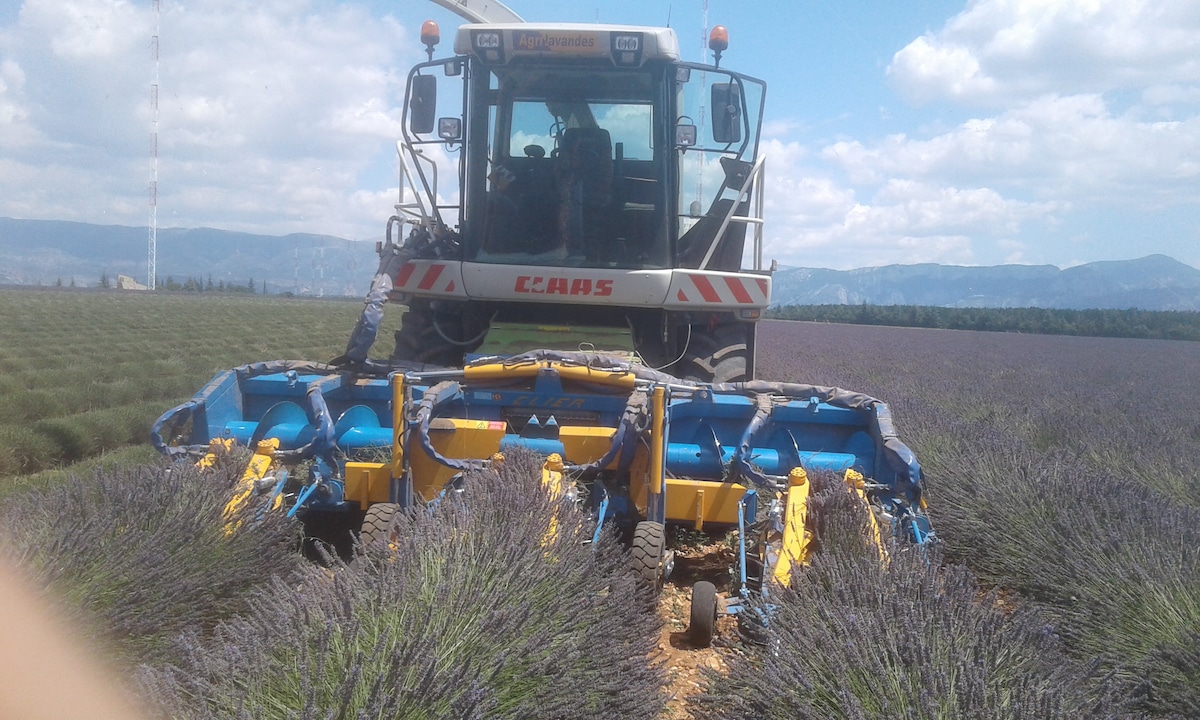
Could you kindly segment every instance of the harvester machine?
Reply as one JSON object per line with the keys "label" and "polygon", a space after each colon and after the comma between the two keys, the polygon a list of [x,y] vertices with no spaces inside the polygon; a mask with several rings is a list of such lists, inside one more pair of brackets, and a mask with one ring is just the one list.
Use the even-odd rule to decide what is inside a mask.
{"label": "harvester machine", "polygon": [[[435,0],[473,21],[459,29],[451,58],[433,60],[440,33],[431,22],[421,29],[431,59],[412,69],[405,94],[399,202],[379,249],[381,263],[344,355],[329,363],[268,361],[226,371],[155,424],[151,440],[164,453],[210,462],[220,448],[238,444],[254,451],[229,509],[248,503],[299,516],[311,527],[339,519],[369,546],[385,542],[394,513],[441,498],[470,474],[520,447],[543,455],[543,480],[630,539],[634,571],[658,588],[674,568],[667,527],[738,531],[734,591],[719,607],[715,585],[702,581],[693,588],[691,634],[696,645],[710,642],[719,609],[737,612],[751,595],[788,582],[814,549],[807,502],[813,472],[839,474],[867,505],[879,542],[925,543],[932,535],[921,494],[921,471],[913,454],[896,436],[886,404],[874,398],[833,388],[753,380],[755,323],[770,301],[771,273],[762,267],[762,159],[757,152],[764,94],[763,82],[718,66],[729,39],[720,26],[711,35],[714,65],[683,62],[671,29],[600,25],[529,25],[493,0]],[[473,357],[493,320],[629,327],[637,361],[597,354],[536,351],[509,357]],[[386,301],[407,306],[390,359],[369,359]],[[439,187],[439,169],[454,180]]]}

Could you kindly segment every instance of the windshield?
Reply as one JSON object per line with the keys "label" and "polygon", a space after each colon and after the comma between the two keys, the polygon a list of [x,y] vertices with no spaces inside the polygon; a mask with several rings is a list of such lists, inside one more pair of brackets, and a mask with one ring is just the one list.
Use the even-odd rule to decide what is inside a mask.
{"label": "windshield", "polygon": [[496,68],[478,68],[474,81],[475,107],[487,107],[486,124],[478,116],[472,123],[472,141],[467,173],[470,237],[466,251],[477,261],[512,264],[625,268],[668,267],[666,178],[661,176],[669,154],[662,69],[616,70],[612,67],[521,64]]}

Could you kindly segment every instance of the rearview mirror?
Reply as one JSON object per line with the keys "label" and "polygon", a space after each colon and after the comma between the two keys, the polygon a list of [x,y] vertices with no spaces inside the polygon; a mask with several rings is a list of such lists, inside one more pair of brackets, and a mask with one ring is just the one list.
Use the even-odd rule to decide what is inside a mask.
{"label": "rearview mirror", "polygon": [[437,89],[437,82],[435,77],[431,75],[417,75],[412,77],[409,107],[410,113],[410,130],[415,134],[427,134],[433,131],[435,122]]}
{"label": "rearview mirror", "polygon": [[730,83],[714,83],[711,88],[712,128],[713,137],[717,143],[728,144],[741,141],[742,117],[740,99],[737,85]]}

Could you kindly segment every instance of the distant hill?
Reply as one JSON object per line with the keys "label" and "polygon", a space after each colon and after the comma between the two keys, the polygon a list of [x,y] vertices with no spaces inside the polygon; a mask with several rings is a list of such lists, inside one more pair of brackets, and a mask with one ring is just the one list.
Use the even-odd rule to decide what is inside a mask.
{"label": "distant hill", "polygon": [[[326,235],[298,234],[270,236],[203,228],[193,229],[165,228],[157,231],[157,277],[163,281],[169,277],[181,282],[190,276],[206,281],[245,285],[252,278],[259,289],[265,280],[269,293],[291,291],[314,295],[363,295],[378,264],[373,242],[351,241]],[[68,286],[73,278],[79,286],[95,286],[105,273],[114,283],[117,274],[126,274],[144,283],[147,271],[148,231],[145,227],[112,226],[62,221],[21,220],[0,218],[0,284],[51,285],[60,280]]]}
{"label": "distant hill", "polygon": [[782,268],[774,274],[773,305],[861,304],[1007,308],[1036,307],[1063,309],[1127,309],[1200,311],[1200,271],[1164,255],[1153,255],[1135,260],[1094,262],[1061,270],[1054,266],[1007,265],[983,267],[950,266],[934,264],[896,265],[842,271],[810,268]]}
{"label": "distant hill", "polygon": [[[1200,271],[1161,254],[1135,260],[1095,262],[1061,270],[1054,266],[1011,265],[971,267],[931,264],[893,265],[844,271],[810,268],[783,268],[774,273],[774,305],[861,304],[954,307],[1037,307],[1063,309],[1127,309],[1200,311]],[[157,276],[183,282],[188,276],[243,285],[253,278],[258,288],[264,280],[270,293],[293,291],[301,294],[361,296],[367,289],[377,262],[373,243],[312,234],[269,236],[210,229],[164,229],[158,230]],[[146,273],[147,228],[56,221],[0,219],[0,284],[52,285],[59,281],[94,287],[102,275],[126,274],[144,282]]]}

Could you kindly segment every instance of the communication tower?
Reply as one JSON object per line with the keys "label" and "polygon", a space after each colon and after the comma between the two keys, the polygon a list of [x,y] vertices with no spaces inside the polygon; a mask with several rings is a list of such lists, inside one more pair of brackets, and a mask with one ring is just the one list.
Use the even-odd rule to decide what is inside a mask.
{"label": "communication tower", "polygon": [[153,72],[150,97],[151,107],[151,175],[149,187],[148,256],[147,269],[147,289],[152,290],[156,289],[156,250],[157,204],[158,150],[158,129],[159,109],[158,105],[159,83],[159,48],[160,8],[159,0],[153,0],[153,9],[155,21],[155,31],[151,41]]}

